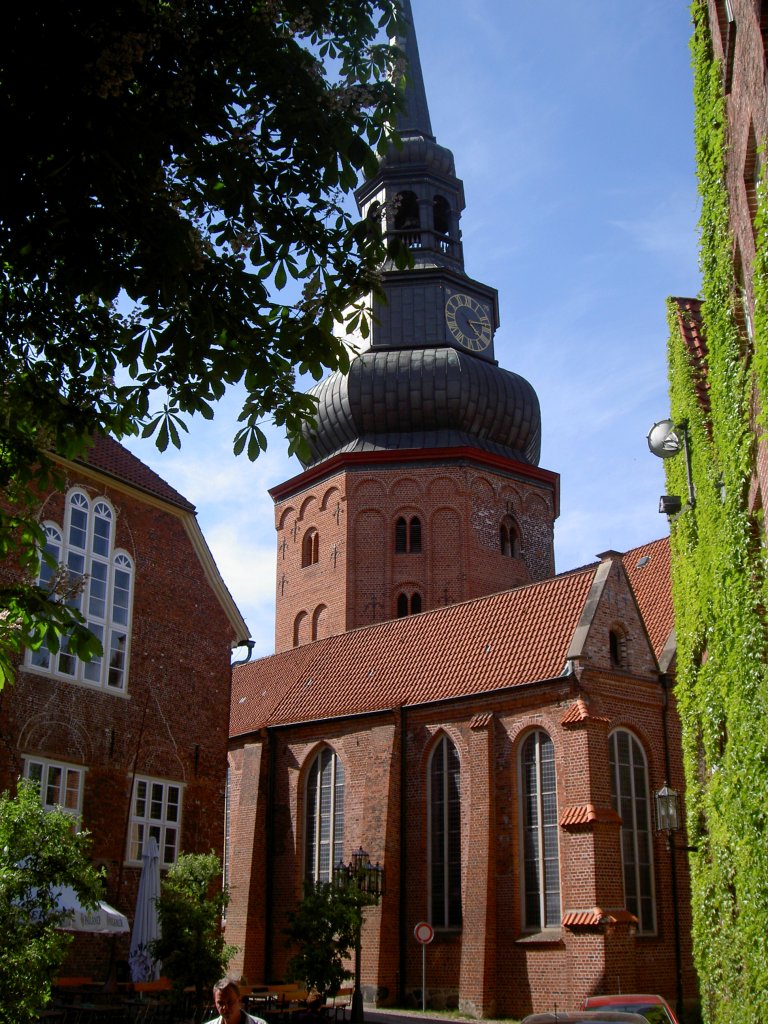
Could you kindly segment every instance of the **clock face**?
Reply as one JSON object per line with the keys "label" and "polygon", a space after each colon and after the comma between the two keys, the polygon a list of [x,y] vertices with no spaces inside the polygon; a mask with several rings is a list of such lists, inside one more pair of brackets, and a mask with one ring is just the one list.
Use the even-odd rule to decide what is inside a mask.
{"label": "clock face", "polygon": [[492,329],[488,308],[476,299],[463,293],[455,293],[448,298],[445,308],[446,323],[453,337],[466,349],[477,352],[485,350],[490,344],[492,339]]}

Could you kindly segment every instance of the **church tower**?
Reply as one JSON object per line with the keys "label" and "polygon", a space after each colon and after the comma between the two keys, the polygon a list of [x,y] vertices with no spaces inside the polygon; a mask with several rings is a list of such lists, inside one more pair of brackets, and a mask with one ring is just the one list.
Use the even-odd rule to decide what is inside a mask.
{"label": "church tower", "polygon": [[349,338],[356,351],[347,374],[333,373],[314,389],[319,402],[316,423],[307,436],[311,454],[302,473],[270,491],[276,507],[277,556],[276,652],[328,635],[484,595],[548,577],[554,573],[553,525],[558,513],[558,476],[538,467],[541,433],[539,404],[535,391],[525,379],[498,366],[494,354],[494,334],[499,324],[497,291],[466,275],[460,227],[465,195],[450,151],[437,143],[432,131],[409,0],[402,5],[410,31],[398,44],[406,53],[410,70],[405,105],[396,125],[403,145],[390,147],[374,176],[355,193],[361,215],[381,218],[385,236],[403,239],[413,255],[412,266],[404,271],[388,264],[382,270],[385,301],[371,301],[372,329],[367,339]]}

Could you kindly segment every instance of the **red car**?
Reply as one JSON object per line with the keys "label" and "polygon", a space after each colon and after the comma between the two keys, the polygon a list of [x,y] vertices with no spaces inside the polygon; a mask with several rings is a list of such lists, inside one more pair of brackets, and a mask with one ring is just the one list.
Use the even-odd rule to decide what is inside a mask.
{"label": "red car", "polygon": [[670,1006],[662,996],[651,994],[617,994],[613,995],[598,995],[586,997],[581,1008],[586,1010],[609,1009],[639,1014],[643,1016],[652,1024],[679,1024],[678,1020]]}

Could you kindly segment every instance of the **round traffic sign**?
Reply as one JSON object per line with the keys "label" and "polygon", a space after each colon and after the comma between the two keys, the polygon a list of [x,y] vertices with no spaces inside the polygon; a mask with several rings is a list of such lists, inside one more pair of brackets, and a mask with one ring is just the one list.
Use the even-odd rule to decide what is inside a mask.
{"label": "round traffic sign", "polygon": [[424,945],[424,944],[430,944],[434,937],[434,930],[431,924],[425,921],[421,921],[414,927],[414,936],[418,942]]}

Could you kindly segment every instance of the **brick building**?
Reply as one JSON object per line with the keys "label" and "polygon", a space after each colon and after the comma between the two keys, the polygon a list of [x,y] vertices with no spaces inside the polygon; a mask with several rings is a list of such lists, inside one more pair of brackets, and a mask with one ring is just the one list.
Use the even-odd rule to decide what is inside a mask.
{"label": "brick building", "polygon": [[436,929],[428,954],[428,1001],[480,1016],[520,1016],[532,1009],[572,1008],[589,992],[647,990],[696,998],[690,956],[686,869],[654,827],[653,795],[666,782],[682,791],[679,725],[671,686],[675,651],[666,540],[623,554],[608,551],[594,564],[554,577],[553,530],[559,503],[558,475],[539,466],[539,401],[529,383],[495,362],[496,291],[466,275],[459,225],[465,197],[450,154],[433,136],[413,31],[404,41],[411,70],[407,103],[398,124],[403,146],[390,151],[356,196],[363,215],[380,218],[386,236],[403,238],[414,256],[411,269],[382,268],[386,303],[375,303],[371,336],[358,339],[348,375],[333,375],[317,387],[318,411],[303,472],[273,490],[277,536],[276,655],[235,669],[230,730],[228,939],[240,948],[234,965],[252,982],[282,980],[288,956],[282,931],[307,879],[324,880],[361,845],[385,869],[386,891],[379,906],[365,911],[362,978],[366,999],[383,1004],[421,999],[421,952],[412,931],[424,919]]}
{"label": "brick building", "polygon": [[[59,464],[66,478],[65,489],[41,495],[39,514],[51,553],[74,574],[87,580],[82,595],[83,613],[102,640],[105,656],[86,664],[63,652],[28,652],[13,684],[0,692],[0,787],[12,790],[20,776],[38,780],[45,805],[60,805],[92,833],[92,860],[106,869],[106,899],[133,920],[143,845],[152,834],[158,840],[163,868],[173,864],[179,852],[222,852],[224,799],[231,648],[248,637],[247,629],[219,574],[188,501],[115,441],[99,438],[81,462]],[[103,977],[111,946],[102,936],[79,936],[70,955],[69,972]],[[127,958],[129,936],[118,939],[117,959]]]}

